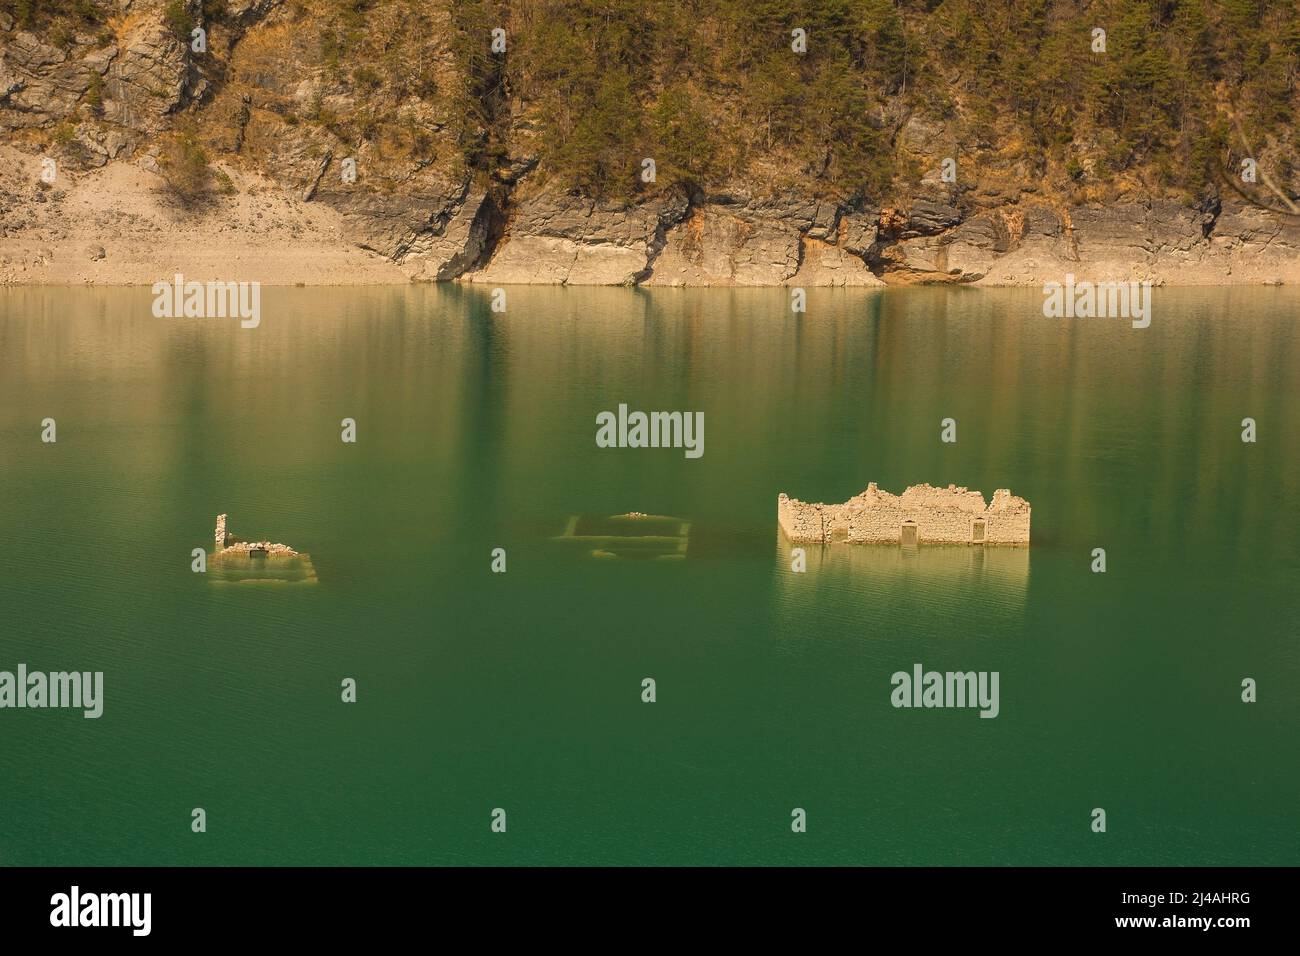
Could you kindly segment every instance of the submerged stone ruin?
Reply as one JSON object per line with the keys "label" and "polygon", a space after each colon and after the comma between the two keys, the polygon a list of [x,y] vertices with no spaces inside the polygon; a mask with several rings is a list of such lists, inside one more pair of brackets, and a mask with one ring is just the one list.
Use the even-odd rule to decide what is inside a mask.
{"label": "submerged stone ruin", "polygon": [[997,489],[987,506],[981,493],[952,485],[944,489],[925,484],[910,486],[899,496],[883,491],[872,481],[865,491],[841,504],[805,503],[782,493],[778,496],[778,522],[787,539],[796,543],[884,543],[914,546],[923,543],[986,545],[1029,545],[1031,505],[1006,489]]}
{"label": "submerged stone ruin", "polygon": [[214,552],[210,563],[210,581],[226,583],[313,583],[318,579],[310,557],[306,552],[299,552],[285,544],[266,541],[247,541],[227,531],[227,514],[217,515],[214,536]]}
{"label": "submerged stone ruin", "polygon": [[286,545],[267,541],[248,542],[227,532],[227,514],[217,515],[215,533],[215,556],[245,555],[262,558],[273,556],[297,556],[298,552]]}
{"label": "submerged stone ruin", "polygon": [[691,523],[678,517],[629,512],[614,516],[574,515],[570,517],[563,532],[555,540],[577,545],[587,550],[591,557],[603,559],[618,558],[648,559],[658,561],[679,561],[685,559],[689,545]]}

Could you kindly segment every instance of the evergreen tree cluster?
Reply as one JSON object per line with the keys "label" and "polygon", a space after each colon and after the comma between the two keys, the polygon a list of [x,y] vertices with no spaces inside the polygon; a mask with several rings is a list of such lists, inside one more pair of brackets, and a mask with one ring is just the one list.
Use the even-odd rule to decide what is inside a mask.
{"label": "evergreen tree cluster", "polygon": [[[458,52],[470,81],[472,123],[463,141],[468,149],[503,148],[508,103],[516,103],[540,126],[541,171],[575,189],[600,196],[634,192],[642,157],[655,158],[660,184],[686,180],[704,188],[741,177],[799,181],[830,193],[881,197],[901,178],[917,178],[897,134],[909,117],[922,116],[950,132],[953,150],[976,153],[1065,184],[1123,180],[1194,194],[1245,153],[1239,134],[1274,151],[1283,167],[1294,152],[1300,23],[1297,4],[1258,0],[558,0],[460,0],[453,6]],[[493,58],[486,37],[495,24],[508,31],[508,53]],[[792,50],[794,29],[806,31],[806,53]],[[1097,51],[1096,29],[1105,30],[1104,52]]]}

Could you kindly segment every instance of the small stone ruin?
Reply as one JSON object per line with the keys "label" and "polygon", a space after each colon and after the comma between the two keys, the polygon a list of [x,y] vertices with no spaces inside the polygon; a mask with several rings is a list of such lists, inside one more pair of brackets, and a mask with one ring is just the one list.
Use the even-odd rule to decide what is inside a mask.
{"label": "small stone ruin", "polygon": [[272,556],[297,556],[298,552],[285,544],[266,541],[250,542],[233,535],[227,531],[227,514],[217,515],[215,531],[215,555],[221,556],[246,555],[251,558],[264,558]]}

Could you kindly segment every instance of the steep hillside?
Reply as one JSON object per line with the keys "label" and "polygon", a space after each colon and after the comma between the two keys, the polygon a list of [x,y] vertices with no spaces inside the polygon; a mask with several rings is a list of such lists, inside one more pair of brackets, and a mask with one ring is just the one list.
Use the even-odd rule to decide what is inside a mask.
{"label": "steep hillside", "polygon": [[[843,284],[913,281],[1032,282],[1068,269],[1176,281],[1295,281],[1300,240],[1300,171],[1295,167],[1300,18],[1294,5],[1243,1],[837,0],[254,0],[0,0],[0,166],[0,277],[15,281],[146,281],[155,269],[145,250],[187,237],[166,263],[184,263],[184,248],[205,248],[199,268],[220,268],[225,248],[263,248],[283,281],[322,281],[288,252],[331,249],[334,280],[458,279],[493,282]],[[66,202],[112,190],[113,203]],[[41,180],[42,159],[56,163],[51,183]]]}

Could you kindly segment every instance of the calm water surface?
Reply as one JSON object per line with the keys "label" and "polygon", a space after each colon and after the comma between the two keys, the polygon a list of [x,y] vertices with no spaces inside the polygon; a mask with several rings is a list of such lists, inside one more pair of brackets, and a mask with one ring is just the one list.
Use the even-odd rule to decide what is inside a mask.
{"label": "calm water surface", "polygon": [[[0,295],[0,668],[103,670],[107,700],[99,721],[66,711],[0,710],[0,864],[562,863],[1293,864],[1300,861],[1300,587],[1300,293],[1278,289],[1156,290],[1154,323],[1044,319],[1037,290],[810,291],[807,315],[791,315],[787,291],[512,289],[503,315],[476,289],[415,287],[347,290],[263,289],[261,328],[242,331],[235,320],[154,320],[148,290],[16,289]],[[776,494],[840,502],[874,481],[893,492],[918,482],[1012,489],[1034,505],[1031,550],[827,548],[795,576],[775,522]],[[191,548],[212,546],[213,517],[227,511],[235,533],[286,542],[312,554],[316,585],[223,586],[190,570]],[[556,540],[570,517],[633,511],[691,521],[688,557],[679,563],[600,559]],[[938,670],[999,670],[1002,714],[891,708],[889,676],[918,662]],[[705,412],[705,454],[596,448],[595,415],[618,406]],[[793,807],[807,809],[808,834],[789,832]],[[1258,680],[1259,703],[1240,702],[1242,678]],[[190,833],[191,808],[207,810],[208,833]],[[340,703],[342,678],[358,681],[358,703]],[[494,807],[508,810],[508,833],[489,832]],[[957,419],[957,444],[938,441],[944,417]],[[1108,833],[1089,831],[1092,808],[1106,808]],[[1108,573],[1089,572],[1093,548],[1106,548]],[[340,442],[342,418],[358,421],[357,444]],[[57,444],[39,441],[43,418],[57,419]],[[642,678],[657,680],[658,703],[641,703]],[[495,547],[507,549],[507,574],[488,570]],[[1240,441],[1242,418],[1257,420],[1258,443]]]}

